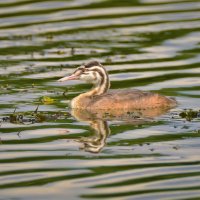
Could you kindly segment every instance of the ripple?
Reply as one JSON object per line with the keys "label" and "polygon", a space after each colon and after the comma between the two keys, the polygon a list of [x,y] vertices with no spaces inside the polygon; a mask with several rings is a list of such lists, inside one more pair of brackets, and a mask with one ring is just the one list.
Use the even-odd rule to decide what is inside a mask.
{"label": "ripple", "polygon": [[[111,199],[134,199],[138,200],[155,199],[163,200],[168,199],[198,199],[199,195],[200,169],[199,151],[200,133],[199,117],[188,121],[180,117],[179,113],[186,109],[199,110],[200,83],[199,64],[200,23],[199,2],[195,0],[140,0],[136,1],[86,0],[55,1],[43,0],[39,1],[27,0],[8,0],[0,3],[0,95],[0,179],[1,199],[98,199],[102,198]],[[100,61],[109,71],[112,89],[127,88],[134,88],[153,91],[169,96],[175,97],[179,103],[178,107],[158,117],[144,121],[119,121],[115,120],[107,122],[107,132],[102,129],[99,134],[92,127],[92,121],[79,122],[74,117],[70,116],[67,103],[72,98],[90,87],[79,81],[60,83],[55,81],[60,77],[73,72],[76,67],[93,59]],[[25,118],[33,118],[39,114],[53,116],[59,112],[65,113],[67,117],[49,117],[44,120],[31,123],[14,122],[8,118],[17,115],[21,115]],[[52,104],[45,104],[39,99],[45,96],[55,99]]]}

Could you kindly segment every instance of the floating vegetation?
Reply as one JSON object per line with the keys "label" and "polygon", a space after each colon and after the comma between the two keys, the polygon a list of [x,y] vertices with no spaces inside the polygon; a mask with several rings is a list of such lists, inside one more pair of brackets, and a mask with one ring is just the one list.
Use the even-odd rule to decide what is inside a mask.
{"label": "floating vegetation", "polygon": [[57,53],[58,55],[62,55],[67,53],[63,50],[58,50]]}
{"label": "floating vegetation", "polygon": [[109,57],[108,56],[105,60],[106,63],[112,63],[112,59]]}
{"label": "floating vegetation", "polygon": [[1,123],[1,125],[5,122],[7,122],[15,124],[31,124],[44,122],[49,121],[54,121],[59,120],[66,119],[72,116],[67,112],[60,112],[62,111],[56,112],[46,112],[38,111],[39,105],[38,105],[35,111],[25,112],[16,112],[16,107],[13,113],[7,116],[5,116],[0,119]]}
{"label": "floating vegetation", "polygon": [[53,98],[46,96],[44,96],[40,98],[40,101],[44,104],[50,104],[54,103],[55,100]]}
{"label": "floating vegetation", "polygon": [[173,112],[170,112],[171,118],[174,119],[183,120],[183,119],[190,122],[191,121],[199,121],[200,119],[200,110],[186,109],[182,110],[176,111]]}
{"label": "floating vegetation", "polygon": [[45,37],[49,40],[53,40],[53,36],[54,35],[50,34]]}
{"label": "floating vegetation", "polygon": [[5,85],[0,86],[0,89],[3,90],[12,90],[13,88],[11,85],[7,84]]}
{"label": "floating vegetation", "polygon": [[180,117],[186,119],[188,121],[190,121],[196,118],[200,118],[200,111],[195,111],[191,109],[187,110],[185,110],[179,114]]}

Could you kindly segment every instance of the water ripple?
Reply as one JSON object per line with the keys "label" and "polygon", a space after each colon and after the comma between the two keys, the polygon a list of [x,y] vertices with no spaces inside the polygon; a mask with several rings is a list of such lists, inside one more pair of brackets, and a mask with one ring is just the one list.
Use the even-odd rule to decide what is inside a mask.
{"label": "water ripple", "polygon": [[[42,0],[38,1],[28,0],[9,0],[0,2],[0,105],[0,181],[1,199],[98,199],[102,198],[107,199],[163,200],[168,199],[200,199],[200,161],[199,157],[200,129],[199,117],[188,121],[180,117],[179,113],[187,109],[200,109],[200,78],[199,68],[200,58],[199,54],[200,34],[200,4],[198,0],[139,0],[133,1],[93,0],[80,0],[58,1]],[[88,90],[88,86],[79,81],[59,84],[56,80],[60,77],[72,73],[74,68],[94,58],[101,62],[109,72],[110,76],[112,89],[125,88],[135,88],[154,91],[169,96],[175,97],[179,103],[178,107],[159,117],[149,119],[145,121],[108,121],[106,128],[101,130],[99,135],[93,128],[91,122],[79,122],[68,113],[66,102],[81,92]],[[53,103],[41,101],[44,96],[51,98]]]}

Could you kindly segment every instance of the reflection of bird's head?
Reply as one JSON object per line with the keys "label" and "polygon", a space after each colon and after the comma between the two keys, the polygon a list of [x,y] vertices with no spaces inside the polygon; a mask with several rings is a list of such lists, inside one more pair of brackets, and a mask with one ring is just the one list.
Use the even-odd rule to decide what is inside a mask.
{"label": "reflection of bird's head", "polygon": [[88,83],[90,83],[103,88],[101,89],[106,91],[109,87],[109,80],[108,75],[105,69],[99,62],[95,61],[91,61],[91,62],[82,65],[75,70],[70,76],[64,77],[58,80],[59,81],[61,82],[69,80],[80,80],[84,81]]}

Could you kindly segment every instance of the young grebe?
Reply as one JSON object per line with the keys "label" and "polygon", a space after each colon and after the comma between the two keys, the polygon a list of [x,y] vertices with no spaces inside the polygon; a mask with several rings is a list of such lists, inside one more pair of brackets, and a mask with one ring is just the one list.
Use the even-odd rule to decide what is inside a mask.
{"label": "young grebe", "polygon": [[91,90],[76,97],[71,101],[71,109],[101,110],[110,110],[115,109],[126,110],[141,109],[164,108],[171,108],[176,106],[177,104],[176,100],[157,94],[149,92],[142,91],[134,89],[118,90],[108,91],[110,84],[108,74],[103,66],[99,62],[95,61],[92,61],[88,63],[81,66],[77,68],[71,76],[61,78],[61,79],[57,80],[61,82],[69,80],[82,80],[89,83],[92,83],[94,86]]}

